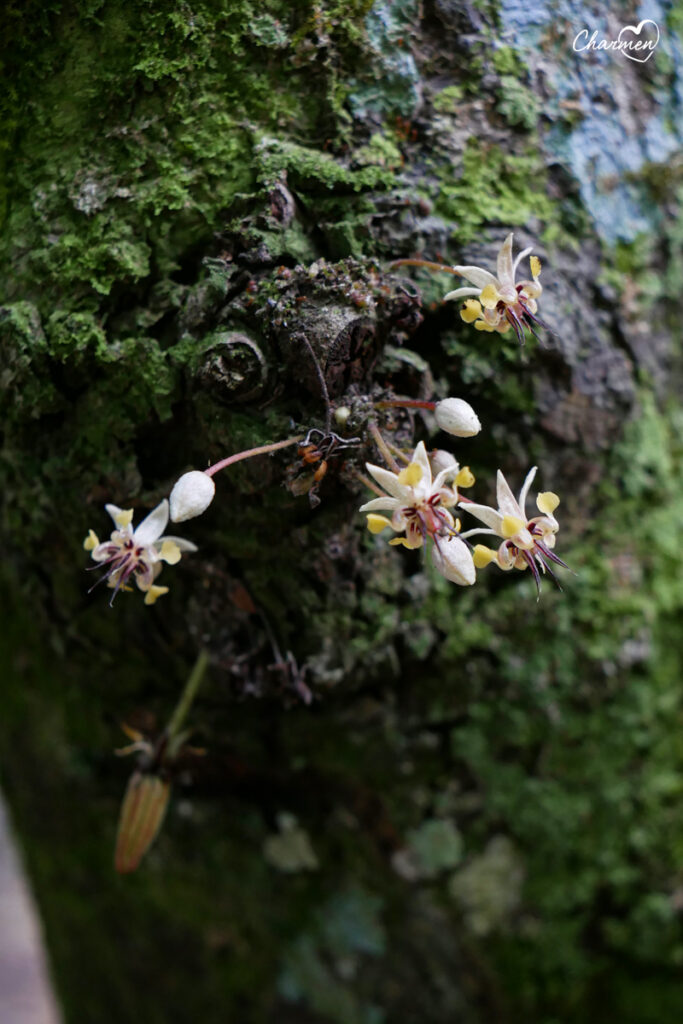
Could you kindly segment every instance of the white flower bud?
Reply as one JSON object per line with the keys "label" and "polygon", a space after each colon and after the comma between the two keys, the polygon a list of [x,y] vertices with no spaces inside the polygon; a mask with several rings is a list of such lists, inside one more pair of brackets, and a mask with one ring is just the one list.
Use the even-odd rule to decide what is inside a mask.
{"label": "white flower bud", "polygon": [[472,556],[468,547],[460,538],[453,536],[439,539],[437,548],[436,542],[432,548],[432,560],[435,567],[446,579],[459,585],[464,586],[475,584],[476,574]]}
{"label": "white flower bud", "polygon": [[182,522],[200,515],[206,510],[212,501],[215,493],[215,484],[212,478],[204,472],[193,470],[181,476],[172,489],[169,500],[170,504],[170,519],[175,522]]}
{"label": "white flower bud", "polygon": [[339,427],[343,429],[351,416],[351,409],[347,406],[342,406],[335,409],[334,414],[335,421]]}
{"label": "white flower bud", "polygon": [[447,433],[460,437],[468,437],[476,435],[481,429],[480,421],[471,406],[463,400],[458,398],[448,398],[436,403],[435,415],[438,426]]}
{"label": "white flower bud", "polygon": [[449,452],[438,448],[429,458],[433,476],[434,478],[441,472],[447,469],[450,471],[448,478],[452,481],[458,474],[460,468],[458,463],[454,456]]}

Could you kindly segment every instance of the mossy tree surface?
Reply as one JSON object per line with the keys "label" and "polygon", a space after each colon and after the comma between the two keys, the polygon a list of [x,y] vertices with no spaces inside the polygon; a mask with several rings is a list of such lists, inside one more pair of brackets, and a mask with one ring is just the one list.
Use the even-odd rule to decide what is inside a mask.
{"label": "mossy tree surface", "polygon": [[[650,63],[636,69],[614,54],[581,66],[542,4],[531,21],[511,4],[225,0],[5,4],[0,195],[2,432],[3,637],[2,775],[46,927],[57,988],[70,1022],[223,1022],[602,1021],[606,1013],[632,1024],[680,1017],[683,744],[680,676],[682,416],[672,403],[680,382],[678,310],[665,302],[683,286],[680,17],[658,7],[662,42]],[[105,500],[141,512],[159,501],[184,469],[325,424],[319,385],[304,337],[322,363],[333,403],[351,408],[348,433],[363,433],[371,400],[391,389],[412,397],[459,394],[476,406],[485,430],[455,452],[477,472],[477,499],[490,500],[497,466],[518,486],[530,464],[539,464],[541,487],[561,493],[560,553],[577,572],[537,602],[531,579],[487,571],[471,591],[449,586],[418,558],[364,535],[355,469],[374,454],[369,443],[331,462],[313,509],[293,453],[243,464],[217,477],[217,498],[207,515],[179,530],[201,549],[162,577],[172,591],[151,609],[136,595],[87,594],[82,539],[90,526],[105,534]],[[168,717],[200,646],[213,662],[190,722],[207,754],[181,762],[164,832],[136,875],[116,878],[111,863],[117,812],[130,765],[113,757],[122,719],[152,730]],[[542,347],[476,333],[439,301],[453,279],[387,269],[391,259],[416,255],[486,265],[509,230],[544,257],[542,312],[555,331]],[[315,698],[309,706],[276,660],[269,638],[296,659]],[[404,447],[427,434],[424,421],[405,415],[387,424]]]}

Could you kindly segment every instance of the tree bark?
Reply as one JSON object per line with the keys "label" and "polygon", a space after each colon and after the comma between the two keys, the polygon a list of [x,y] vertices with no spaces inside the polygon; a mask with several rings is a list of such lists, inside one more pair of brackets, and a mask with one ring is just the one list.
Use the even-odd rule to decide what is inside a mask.
{"label": "tree bark", "polygon": [[[671,300],[683,286],[681,18],[671,5],[657,7],[657,49],[642,64],[610,50],[576,52],[571,41],[585,27],[610,40],[642,20],[627,8],[596,22],[591,8],[575,5],[571,23],[550,7],[435,0],[283,2],[10,3],[4,14],[2,247],[5,267],[0,325],[4,692],[0,764],[45,928],[56,985],[69,1022],[407,1022],[573,1021],[674,1019],[680,1013],[681,889],[680,604],[680,316]],[[374,418],[396,447],[445,446],[476,473],[475,500],[491,504],[499,467],[517,491],[531,465],[539,465],[539,488],[560,494],[558,552],[574,571],[538,597],[529,574],[481,570],[476,586],[461,589],[441,578],[421,556],[370,537],[357,510],[368,494],[357,473],[379,458],[368,426]],[[171,590],[150,609],[137,593],[92,590],[83,536],[110,532],[104,503],[135,509],[135,523],[167,495],[178,476],[245,449],[308,434],[314,446],[330,431],[359,441],[314,455],[291,447],[218,472],[216,497],[205,515],[177,528],[199,548],[159,578]],[[491,267],[507,233],[543,260],[540,341],[474,331],[444,299],[455,278],[391,262],[410,258]],[[172,785],[161,833],[134,875],[112,870],[117,814],[133,764],[116,757],[123,722],[155,744],[202,649],[211,664],[186,723],[193,735],[177,757],[143,761]],[[452,442],[423,411],[374,409],[392,394],[423,401],[457,395],[473,405],[484,427],[476,438]]]}

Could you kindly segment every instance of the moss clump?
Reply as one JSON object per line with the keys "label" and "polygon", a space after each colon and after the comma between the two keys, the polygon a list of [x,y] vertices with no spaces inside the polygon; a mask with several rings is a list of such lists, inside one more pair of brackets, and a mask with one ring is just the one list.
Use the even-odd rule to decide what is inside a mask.
{"label": "moss clump", "polygon": [[456,225],[454,234],[460,244],[465,244],[474,238],[482,224],[489,222],[500,222],[512,225],[527,223],[532,218],[551,221],[554,217],[553,205],[545,192],[545,177],[538,153],[530,149],[520,155],[508,154],[495,145],[481,143],[476,139],[469,139],[463,155],[461,168],[454,168],[450,165],[435,168],[442,184],[434,199],[435,211]]}
{"label": "moss clump", "polygon": [[366,166],[354,171],[328,154],[274,138],[261,138],[257,148],[258,179],[266,187],[270,187],[286,175],[294,187],[303,187],[306,192],[315,194],[318,190],[329,191],[357,192],[393,184],[395,177],[380,166]]}
{"label": "moss clump", "polygon": [[536,127],[539,114],[539,105],[533,92],[511,75],[503,75],[500,79],[496,108],[511,126],[523,128],[527,131],[531,131]]}
{"label": "moss clump", "polygon": [[[373,169],[360,170],[357,178],[331,157],[281,138],[295,131],[301,141],[316,139],[321,125],[329,120],[334,103],[324,71],[319,89],[310,89],[310,64],[322,44],[313,8],[295,11],[285,3],[257,12],[248,0],[224,7],[208,1],[188,9],[181,3],[112,5],[78,16],[72,4],[57,13],[44,12],[23,43],[32,56],[18,65],[11,91],[5,96],[8,218],[4,225],[4,258],[15,263],[14,287],[46,309],[80,288],[80,303],[95,307],[100,295],[110,295],[115,281],[130,287],[159,272],[176,273],[178,255],[212,232],[216,216],[242,192],[252,190],[270,174],[285,170],[305,184],[365,188],[387,178]],[[358,11],[332,12],[322,8],[327,42],[343,61],[368,4],[358,4]],[[19,108],[30,95],[30,105],[22,118],[22,135],[12,136],[11,124],[18,124]],[[299,60],[293,62],[279,40],[290,35]],[[271,141],[277,132],[281,146]]]}
{"label": "moss clump", "polygon": [[464,96],[464,90],[462,86],[456,85],[451,85],[439,91],[435,96],[432,102],[436,112],[446,114],[456,114],[458,107]]}
{"label": "moss clump", "polygon": [[495,47],[492,52],[492,60],[493,66],[498,74],[502,76],[508,76],[518,80],[528,77],[528,69],[519,52],[512,47],[503,45]]}

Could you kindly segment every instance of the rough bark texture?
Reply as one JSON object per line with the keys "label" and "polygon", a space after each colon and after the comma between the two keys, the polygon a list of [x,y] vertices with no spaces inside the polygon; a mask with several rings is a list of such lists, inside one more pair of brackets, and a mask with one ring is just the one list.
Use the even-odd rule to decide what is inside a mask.
{"label": "rough bark texture", "polygon": [[[681,440],[678,296],[683,286],[683,67],[680,7],[616,8],[600,21],[585,4],[384,0],[13,3],[5,6],[1,216],[4,280],[0,326],[5,680],[0,735],[3,776],[39,901],[67,1022],[435,1022],[661,1022],[680,1018],[683,745],[680,738]],[[560,553],[579,574],[537,602],[531,579],[489,571],[466,592],[433,575],[417,555],[377,543],[363,531],[355,469],[374,452],[369,442],[331,463],[312,508],[294,453],[242,464],[217,477],[218,497],[207,514],[184,529],[201,550],[166,575],[172,591],[152,609],[123,593],[111,610],[101,589],[88,596],[82,539],[90,526],[105,534],[104,501],[150,509],[184,469],[325,423],[319,385],[304,337],[320,359],[333,403],[351,408],[346,432],[364,434],[372,398],[387,393],[468,397],[485,427],[456,450],[477,473],[477,498],[488,501],[499,465],[517,487],[530,464],[562,499]],[[207,755],[182,759],[164,832],[136,875],[116,878],[111,867],[116,818],[130,764],[113,757],[122,719],[152,730],[167,719],[200,646],[213,662],[190,722]],[[475,332],[441,301],[453,278],[386,269],[392,259],[414,255],[488,265],[508,230],[543,257],[543,313],[555,331],[542,347]],[[647,16],[658,22],[662,39],[648,64],[570,49],[577,30],[598,27],[609,36]],[[435,436],[421,417],[400,415],[390,423],[400,444]],[[303,667],[314,701],[306,706],[294,672],[276,666],[269,635]]]}

